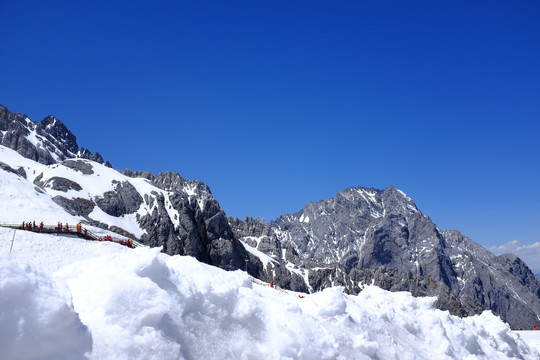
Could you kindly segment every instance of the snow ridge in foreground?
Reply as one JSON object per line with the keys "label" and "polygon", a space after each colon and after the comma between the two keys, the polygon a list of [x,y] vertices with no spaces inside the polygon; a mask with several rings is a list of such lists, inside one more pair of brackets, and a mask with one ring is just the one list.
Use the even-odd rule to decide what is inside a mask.
{"label": "snow ridge in foreground", "polygon": [[[254,284],[243,271],[228,272],[198,262],[194,258],[161,254],[158,249],[138,248],[133,250],[111,244],[107,245],[79,240],[63,240],[58,237],[20,232],[18,246],[11,257],[6,251],[9,247],[8,231],[0,231],[0,337],[3,359],[34,359],[38,349],[50,359],[81,359],[88,353],[90,359],[393,359],[505,359],[509,358],[534,359],[540,355],[529,347],[498,318],[487,312],[479,316],[461,319],[432,307],[433,298],[414,298],[408,293],[391,293],[370,285],[356,297],[347,295],[338,287],[310,295],[289,293]],[[40,252],[29,256],[27,249],[37,249],[39,242],[51,250],[45,259],[40,259]],[[81,260],[77,246],[92,248],[91,258]],[[33,263],[43,272],[39,273],[26,266]],[[54,256],[63,258],[63,262],[55,261]]]}
{"label": "snow ridge in foreground", "polygon": [[28,267],[23,267],[4,255],[0,255],[0,346],[2,359],[56,359],[60,360],[85,359],[84,354],[92,350],[92,336],[86,326],[82,324],[69,299],[65,297],[65,291],[61,291],[46,275],[39,273]]}

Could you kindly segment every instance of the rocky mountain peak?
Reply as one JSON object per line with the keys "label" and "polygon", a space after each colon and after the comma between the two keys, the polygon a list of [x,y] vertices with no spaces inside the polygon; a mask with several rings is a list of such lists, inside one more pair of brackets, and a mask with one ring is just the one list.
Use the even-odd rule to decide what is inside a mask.
{"label": "rocky mountain peak", "polygon": [[58,148],[61,148],[65,154],[75,156],[79,150],[76,139],[76,136],[69,131],[65,125],[58,119],[52,115],[48,115],[40,122],[36,124],[37,133],[48,140]]}
{"label": "rocky mountain peak", "polygon": [[83,149],[79,149],[75,136],[60,120],[53,116],[49,115],[39,122],[33,122],[26,115],[11,112],[4,106],[0,104],[0,144],[17,151],[18,153],[27,158],[46,165],[57,163],[69,158],[80,157],[103,163],[103,159],[99,153],[94,154],[87,150]]}
{"label": "rocky mountain peak", "polygon": [[103,158],[99,152],[93,153],[88,150],[84,148],[81,148],[77,153],[77,157],[80,158],[91,160],[96,162],[101,163],[108,167],[112,167],[112,166],[109,162],[105,162]]}
{"label": "rocky mountain peak", "polygon": [[414,201],[402,191],[398,189],[393,186],[390,186],[382,191],[382,199],[384,203],[384,207],[388,210],[391,211],[395,210],[401,213],[415,212],[419,211]]}
{"label": "rocky mountain peak", "polygon": [[[286,267],[296,273],[309,274],[307,288],[314,289],[339,284],[354,292],[360,291],[355,281],[375,284],[389,290],[405,290],[421,296],[438,296],[437,305],[456,314],[471,315],[489,308],[515,327],[531,328],[540,310],[540,284],[529,269],[518,257],[511,255],[496,256],[458,231],[454,230],[448,231],[438,229],[431,219],[422,213],[411,198],[397,188],[391,186],[383,190],[360,187],[353,187],[338,192],[334,198],[307,204],[303,209],[295,213],[281,216],[266,226],[261,220],[247,219],[243,222],[236,219],[228,221],[241,240],[268,254],[287,253],[281,260],[287,263]],[[298,269],[292,267],[291,262],[297,265]],[[275,235],[271,237],[270,227]]]}

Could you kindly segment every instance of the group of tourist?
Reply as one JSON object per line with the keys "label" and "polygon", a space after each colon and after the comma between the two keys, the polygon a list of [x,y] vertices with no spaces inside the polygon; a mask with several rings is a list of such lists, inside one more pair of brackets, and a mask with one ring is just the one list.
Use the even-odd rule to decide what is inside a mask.
{"label": "group of tourist", "polygon": [[[89,235],[87,229],[82,227],[81,221],[76,224],[76,232],[84,235],[84,237],[92,240],[103,241],[117,242],[122,245],[133,247],[134,243],[132,239],[125,240],[121,239],[115,240],[110,236],[112,235],[107,235],[102,238],[96,236],[92,234]],[[44,228],[43,222],[40,222],[38,227],[35,221],[27,222],[22,221],[21,230],[25,230],[37,232],[43,232]],[[55,232],[60,233],[64,232],[69,234],[70,228],[68,223],[63,224],[62,222],[58,222],[56,227],[52,226],[48,226],[46,230],[47,233]]]}
{"label": "group of tourist", "polygon": [[[64,227],[62,222],[58,222],[57,228],[55,229],[59,232],[63,232],[61,231],[69,232],[70,230],[69,225],[67,222],[65,225],[65,227]],[[76,229],[78,233],[84,232],[85,236],[87,234],[87,230],[85,227],[83,230],[82,225],[80,221],[76,226]]]}
{"label": "group of tourist", "polygon": [[21,229],[26,230],[33,231],[37,231],[38,229],[40,233],[41,232],[43,231],[43,222],[40,222],[39,227],[36,226],[36,222],[35,221],[29,222],[24,222],[23,220],[22,224]]}

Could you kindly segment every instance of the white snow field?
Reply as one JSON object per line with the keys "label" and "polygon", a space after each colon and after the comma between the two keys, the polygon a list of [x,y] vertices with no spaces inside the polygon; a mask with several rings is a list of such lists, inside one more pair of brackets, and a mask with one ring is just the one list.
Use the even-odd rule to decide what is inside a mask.
{"label": "white snow field", "polygon": [[519,335],[521,339],[525,341],[529,346],[535,348],[539,353],[540,351],[540,331],[516,331]]}
{"label": "white snow field", "polygon": [[500,319],[487,312],[481,315],[462,319],[433,308],[433,298],[413,298],[408,292],[391,293],[369,285],[357,296],[345,295],[339,287],[310,295],[287,292],[253,283],[244,271],[227,272],[199,262],[192,257],[170,256],[160,253],[160,249],[141,247],[132,249],[112,243],[100,242],[0,228],[0,356],[3,360],[44,359],[272,359],[539,359],[540,353],[528,345]]}

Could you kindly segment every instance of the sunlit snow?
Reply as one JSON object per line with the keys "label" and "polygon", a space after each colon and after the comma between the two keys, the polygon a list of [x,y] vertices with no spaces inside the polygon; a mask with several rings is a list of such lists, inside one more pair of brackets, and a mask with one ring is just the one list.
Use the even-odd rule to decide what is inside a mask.
{"label": "sunlit snow", "polygon": [[244,241],[240,240],[245,249],[252,254],[259,258],[263,265],[263,266],[265,270],[269,262],[272,262],[277,263],[277,261],[271,257],[255,248],[249,245]]}
{"label": "sunlit snow", "polygon": [[[112,243],[94,242],[54,235],[42,235],[24,231],[0,228],[0,257],[2,314],[10,314],[0,316],[0,337],[2,341],[2,359],[31,359],[35,352],[27,349],[41,349],[44,358],[82,358],[89,349],[89,336],[92,342],[89,359],[393,359],[453,359],[457,358],[498,359],[514,358],[535,359],[540,355],[528,346],[498,318],[487,312],[479,316],[461,319],[432,307],[433,298],[414,298],[408,293],[391,293],[369,285],[357,296],[347,296],[339,286],[312,295],[282,291],[253,283],[244,271],[228,272],[199,262],[190,257],[170,256],[160,253],[159,248],[144,248],[131,249]],[[14,232],[15,237],[11,256],[9,252]],[[26,326],[17,326],[22,321]]]}

